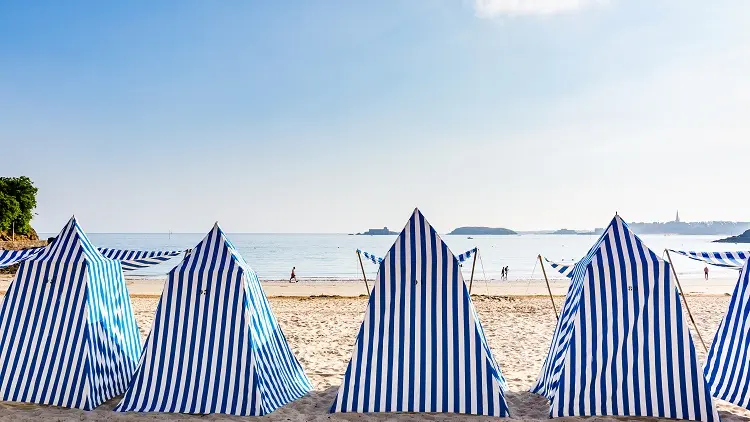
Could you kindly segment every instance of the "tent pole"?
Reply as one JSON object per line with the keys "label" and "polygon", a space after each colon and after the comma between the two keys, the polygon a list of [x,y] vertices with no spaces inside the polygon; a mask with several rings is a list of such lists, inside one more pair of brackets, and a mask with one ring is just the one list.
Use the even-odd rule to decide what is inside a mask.
{"label": "tent pole", "polygon": [[542,259],[541,255],[538,255],[538,257],[546,283],[548,290],[549,295],[552,305],[554,311],[557,319],[559,320],[559,316],[557,311],[556,308],[551,291],[550,285],[547,277],[545,268]]}
{"label": "tent pole", "polygon": [[358,250],[356,253],[358,257],[359,262],[362,273],[366,288],[368,296],[369,298],[370,294],[370,291],[369,286],[367,282],[366,276],[360,252]]}
{"label": "tent pole", "polygon": [[684,293],[680,283],[669,253],[669,250],[665,249],[666,254],[670,264],[670,266],[680,293],[682,297],[685,304],[686,309],[697,334],[703,346],[705,351],[708,352],[708,350],[693,317],[687,302],[687,299]]}
{"label": "tent pole", "polygon": [[477,259],[478,249],[476,253],[475,251],[470,278],[469,295],[471,295],[471,293],[473,282],[474,275],[476,262]]}

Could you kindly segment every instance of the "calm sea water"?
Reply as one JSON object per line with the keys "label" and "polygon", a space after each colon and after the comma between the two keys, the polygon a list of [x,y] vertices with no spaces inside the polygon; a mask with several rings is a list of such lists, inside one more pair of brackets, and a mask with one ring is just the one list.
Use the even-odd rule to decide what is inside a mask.
{"label": "calm sea water", "polygon": [[[395,240],[396,236],[351,236],[344,234],[228,234],[231,240],[262,279],[271,280],[286,279],[294,265],[299,279],[361,279],[361,273],[355,252],[358,247],[379,256],[384,255]],[[540,254],[556,261],[570,261],[580,259],[597,239],[597,236],[579,235],[474,236],[472,240],[464,236],[441,236],[455,255],[477,246],[480,251],[481,261],[477,261],[475,280],[499,279],[502,266],[509,266],[509,278],[543,280],[536,256]],[[167,250],[191,248],[203,238],[204,234],[113,234],[89,233],[89,237],[96,246],[128,249]],[[664,248],[695,250],[744,250],[743,246],[711,243],[717,237],[709,236],[645,235],[641,237],[650,248],[661,254]],[[686,277],[702,277],[703,264],[672,254],[678,272]],[[165,274],[180,260],[176,258],[164,264],[130,274],[151,277]],[[363,261],[368,278],[375,277],[377,266],[368,261]],[[711,268],[713,276],[736,276],[736,271]],[[468,279],[471,268],[471,262],[463,266],[464,278]],[[550,278],[562,278],[548,266],[547,273]],[[55,234],[42,234],[46,237]]]}

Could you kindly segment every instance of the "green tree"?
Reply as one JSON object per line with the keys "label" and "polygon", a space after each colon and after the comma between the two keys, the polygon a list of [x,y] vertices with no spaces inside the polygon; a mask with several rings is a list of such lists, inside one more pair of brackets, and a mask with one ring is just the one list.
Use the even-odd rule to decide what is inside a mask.
{"label": "green tree", "polygon": [[38,189],[34,186],[32,180],[25,176],[19,177],[0,177],[0,230],[9,231],[15,225],[15,232],[26,234],[31,230],[30,223],[33,216],[33,211],[37,205],[36,196]]}

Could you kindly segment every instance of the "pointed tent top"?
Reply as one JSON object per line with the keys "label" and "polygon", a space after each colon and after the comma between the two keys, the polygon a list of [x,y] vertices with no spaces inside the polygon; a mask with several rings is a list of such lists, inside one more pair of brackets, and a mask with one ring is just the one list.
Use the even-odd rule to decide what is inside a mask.
{"label": "pointed tent top", "polygon": [[191,249],[191,253],[185,256],[182,262],[172,269],[172,272],[176,271],[180,266],[185,265],[197,256],[200,256],[201,252],[204,248],[212,248],[211,243],[218,237],[219,241],[221,245],[220,248],[226,248],[233,257],[237,261],[247,270],[253,271],[252,270],[237,249],[229,239],[217,221],[209,232]]}
{"label": "pointed tent top", "polygon": [[[598,240],[594,244],[589,251],[579,263],[583,265],[588,265],[596,254],[604,241],[608,236],[613,227],[620,229],[625,234],[629,233],[635,237],[635,241],[643,245],[644,249],[650,250],[637,235],[631,231],[628,225],[619,214],[616,214],[611,221],[604,229]],[[654,254],[657,259],[661,260],[658,254]]]}
{"label": "pointed tent top", "polygon": [[215,222],[210,231],[209,231],[201,242],[202,243],[204,242],[215,232],[225,240],[226,240],[226,238],[225,234],[218,222],[216,222]]}
{"label": "pointed tent top", "polygon": [[[415,207],[413,212],[409,219],[405,223],[403,227],[399,233],[396,240],[389,250],[395,247],[399,240],[405,233],[410,224],[417,224],[420,219],[424,221],[424,225],[429,232],[430,229],[434,231],[439,241],[440,242],[444,243],[437,231],[419,209]],[[458,263],[456,256],[446,243],[446,247],[452,256],[456,261]],[[381,263],[385,262],[385,258]],[[383,257],[387,256],[387,254]]]}
{"label": "pointed tent top", "polygon": [[69,248],[76,244],[82,248],[83,252],[83,257],[87,259],[106,260],[97,249],[92,245],[85,232],[77,221],[76,217],[73,215],[57,235],[54,242],[44,247],[44,250],[38,254],[35,258],[41,260],[47,259],[54,255],[54,252],[60,250],[60,248]]}

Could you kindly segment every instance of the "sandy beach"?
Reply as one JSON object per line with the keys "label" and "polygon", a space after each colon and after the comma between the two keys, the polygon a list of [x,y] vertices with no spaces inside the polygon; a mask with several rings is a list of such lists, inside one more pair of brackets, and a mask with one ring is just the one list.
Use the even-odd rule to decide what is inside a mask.
{"label": "sandy beach", "polygon": [[[361,282],[303,282],[296,284],[269,282],[263,283],[274,311],[292,348],[316,388],[311,394],[265,417],[269,420],[289,421],[358,420],[366,421],[387,420],[405,421],[414,420],[489,420],[493,418],[445,414],[331,414],[327,412],[350,358],[356,334],[366,307],[365,289]],[[493,282],[476,284],[473,299],[494,355],[509,383],[508,399],[512,418],[527,420],[547,420],[548,404],[544,398],[527,392],[528,387],[534,382],[544,359],[556,321],[543,283],[508,282]],[[221,415],[197,416],[174,414],[121,414],[110,411],[118,403],[115,399],[90,412],[44,406],[0,403],[0,421],[41,419],[65,421],[82,420],[236,420],[247,419]],[[687,280],[682,282],[688,294],[689,304],[708,345],[729,302],[729,296],[722,290],[724,281],[718,280],[708,285],[701,280]],[[129,279],[128,283],[140,331],[144,340],[150,329],[163,280],[147,280]],[[750,420],[750,411],[716,400],[722,419],[729,421]],[[567,283],[557,279],[553,284],[553,293],[559,310]],[[0,292],[4,293],[11,279],[3,275],[0,279]],[[701,363],[705,357],[702,347],[694,335]],[[590,418],[589,420],[618,420],[614,418]]]}

